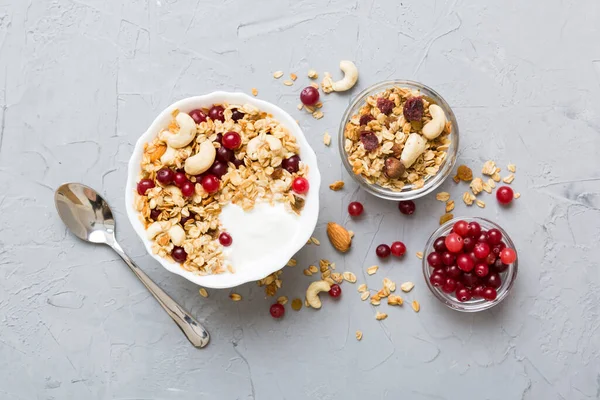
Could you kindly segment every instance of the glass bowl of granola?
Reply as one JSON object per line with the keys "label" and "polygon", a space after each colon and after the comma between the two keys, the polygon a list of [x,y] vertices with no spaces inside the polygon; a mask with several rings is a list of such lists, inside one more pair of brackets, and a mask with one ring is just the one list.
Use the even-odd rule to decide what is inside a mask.
{"label": "glass bowl of granola", "polygon": [[214,92],[207,95],[183,99],[166,108],[137,142],[129,163],[125,198],[129,220],[150,254],[168,270],[202,286],[213,288],[226,288],[261,279],[284,267],[293,255],[302,248],[312,235],[318,218],[320,177],[315,154],[295,120],[278,106],[240,93]]}
{"label": "glass bowl of granola", "polygon": [[449,176],[456,161],[459,138],[458,125],[455,116],[447,102],[434,90],[417,82],[401,80],[394,80],[379,83],[367,88],[354,99],[347,109],[342,119],[339,132],[338,144],[343,163],[348,172],[366,191],[378,197],[390,200],[406,200],[418,198],[432,192]]}

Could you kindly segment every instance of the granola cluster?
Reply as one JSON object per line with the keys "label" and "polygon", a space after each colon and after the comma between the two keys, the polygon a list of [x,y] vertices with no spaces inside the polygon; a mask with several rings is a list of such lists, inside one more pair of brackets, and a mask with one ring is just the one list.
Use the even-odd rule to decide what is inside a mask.
{"label": "granola cluster", "polygon": [[[141,193],[136,191],[135,206],[152,242],[152,252],[168,260],[180,262],[183,269],[203,275],[234,272],[234,268],[224,260],[223,249],[218,239],[221,228],[219,215],[223,206],[230,202],[250,211],[258,201],[283,202],[290,211],[299,214],[305,200],[291,191],[294,178],[308,176],[308,167],[300,162],[293,171],[282,168],[282,162],[295,156],[298,160],[299,147],[294,136],[278,121],[268,114],[248,104],[242,105],[223,104],[217,107],[223,112],[213,119],[211,110],[197,110],[189,111],[196,123],[195,137],[187,146],[179,148],[169,147],[165,138],[166,134],[177,134],[180,128],[176,120],[179,110],[173,111],[171,123],[151,141],[145,144],[141,165],[140,180],[149,182],[152,187]],[[226,172],[218,178],[219,186],[217,191],[208,193],[200,182],[203,175],[193,176],[186,173],[187,182],[192,182],[194,191],[186,196],[184,187],[176,182],[165,185],[157,181],[157,172],[166,168],[176,173],[183,173],[186,160],[198,153],[201,143],[210,141],[219,153],[223,136],[228,132],[237,132],[241,138],[241,144],[227,164]],[[268,143],[274,138],[278,139],[282,146],[273,150]],[[184,249],[186,256],[184,262],[174,249]],[[252,153],[248,151],[248,143],[255,138]],[[202,115],[200,122],[196,115]]]}
{"label": "granola cluster", "polygon": [[[435,104],[434,100],[412,89],[395,86],[382,92],[369,96],[359,112],[351,117],[344,130],[346,155],[354,173],[362,175],[369,184],[377,185],[398,192],[409,186],[414,189],[423,187],[427,179],[436,175],[446,159],[448,149],[451,143],[450,136],[452,125],[450,121],[446,121],[441,134],[434,139],[426,139],[422,128],[432,120],[430,105]],[[405,167],[401,161],[407,140],[412,133],[419,134],[423,143],[423,150],[411,164]]]}

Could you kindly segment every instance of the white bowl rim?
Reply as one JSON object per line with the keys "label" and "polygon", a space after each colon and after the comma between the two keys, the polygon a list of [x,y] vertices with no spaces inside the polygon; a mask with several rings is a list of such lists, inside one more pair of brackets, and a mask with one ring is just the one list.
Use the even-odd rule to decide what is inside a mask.
{"label": "white bowl rim", "polygon": [[[254,98],[244,93],[234,92],[216,91],[209,94],[184,98],[172,104],[166,108],[157,116],[148,129],[137,141],[128,164],[128,173],[125,191],[126,212],[129,220],[135,231],[142,241],[148,253],[166,269],[200,286],[218,289],[234,287],[252,281],[257,281],[282,268],[286,265],[290,258],[302,248],[311,237],[317,224],[319,209],[319,193],[321,178],[315,153],[297,122],[285,111],[279,107],[266,101]],[[144,144],[150,141],[168,122],[174,109],[189,111],[193,109],[222,103],[243,105],[250,104],[261,110],[270,114],[287,128],[296,138],[300,147],[301,161],[309,167],[309,177],[310,189],[306,197],[306,202],[301,217],[300,232],[296,235],[297,241],[288,245],[283,251],[274,252],[262,264],[263,268],[237,272],[203,276],[185,270],[177,263],[172,263],[165,259],[152,253],[151,247],[152,242],[146,238],[146,232],[138,217],[138,213],[134,208],[134,192],[140,172],[140,165]]]}

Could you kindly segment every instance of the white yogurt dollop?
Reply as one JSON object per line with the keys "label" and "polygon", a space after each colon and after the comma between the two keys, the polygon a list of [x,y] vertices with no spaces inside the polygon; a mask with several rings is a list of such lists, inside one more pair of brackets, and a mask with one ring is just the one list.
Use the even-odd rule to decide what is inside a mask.
{"label": "white yogurt dollop", "polygon": [[272,257],[272,252],[279,252],[295,241],[293,239],[300,229],[300,216],[286,210],[283,203],[277,202],[272,205],[267,202],[256,203],[252,210],[246,212],[240,207],[231,203],[224,206],[219,217],[222,225],[222,230],[230,234],[232,238],[232,246],[224,247],[223,253],[227,263],[232,265],[236,272],[251,268],[265,262]]}

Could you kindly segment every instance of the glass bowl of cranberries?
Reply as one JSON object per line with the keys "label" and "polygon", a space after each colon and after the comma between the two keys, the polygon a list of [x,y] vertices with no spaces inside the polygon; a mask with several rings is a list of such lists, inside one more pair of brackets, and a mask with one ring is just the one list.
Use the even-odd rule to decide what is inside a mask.
{"label": "glass bowl of cranberries", "polygon": [[384,199],[399,201],[415,199],[426,195],[436,190],[450,175],[455,164],[459,145],[459,132],[457,120],[448,103],[435,91],[427,86],[417,82],[405,80],[392,80],[378,83],[363,90],[350,104],[342,117],[338,137],[338,145],[343,164],[348,172],[367,192]]}
{"label": "glass bowl of cranberries", "polygon": [[425,280],[432,293],[443,303],[450,308],[464,312],[474,312],[486,310],[500,303],[509,293],[516,279],[518,268],[518,261],[515,245],[505,230],[491,220],[474,217],[453,219],[440,226],[430,237],[425,247],[422,267]]}

